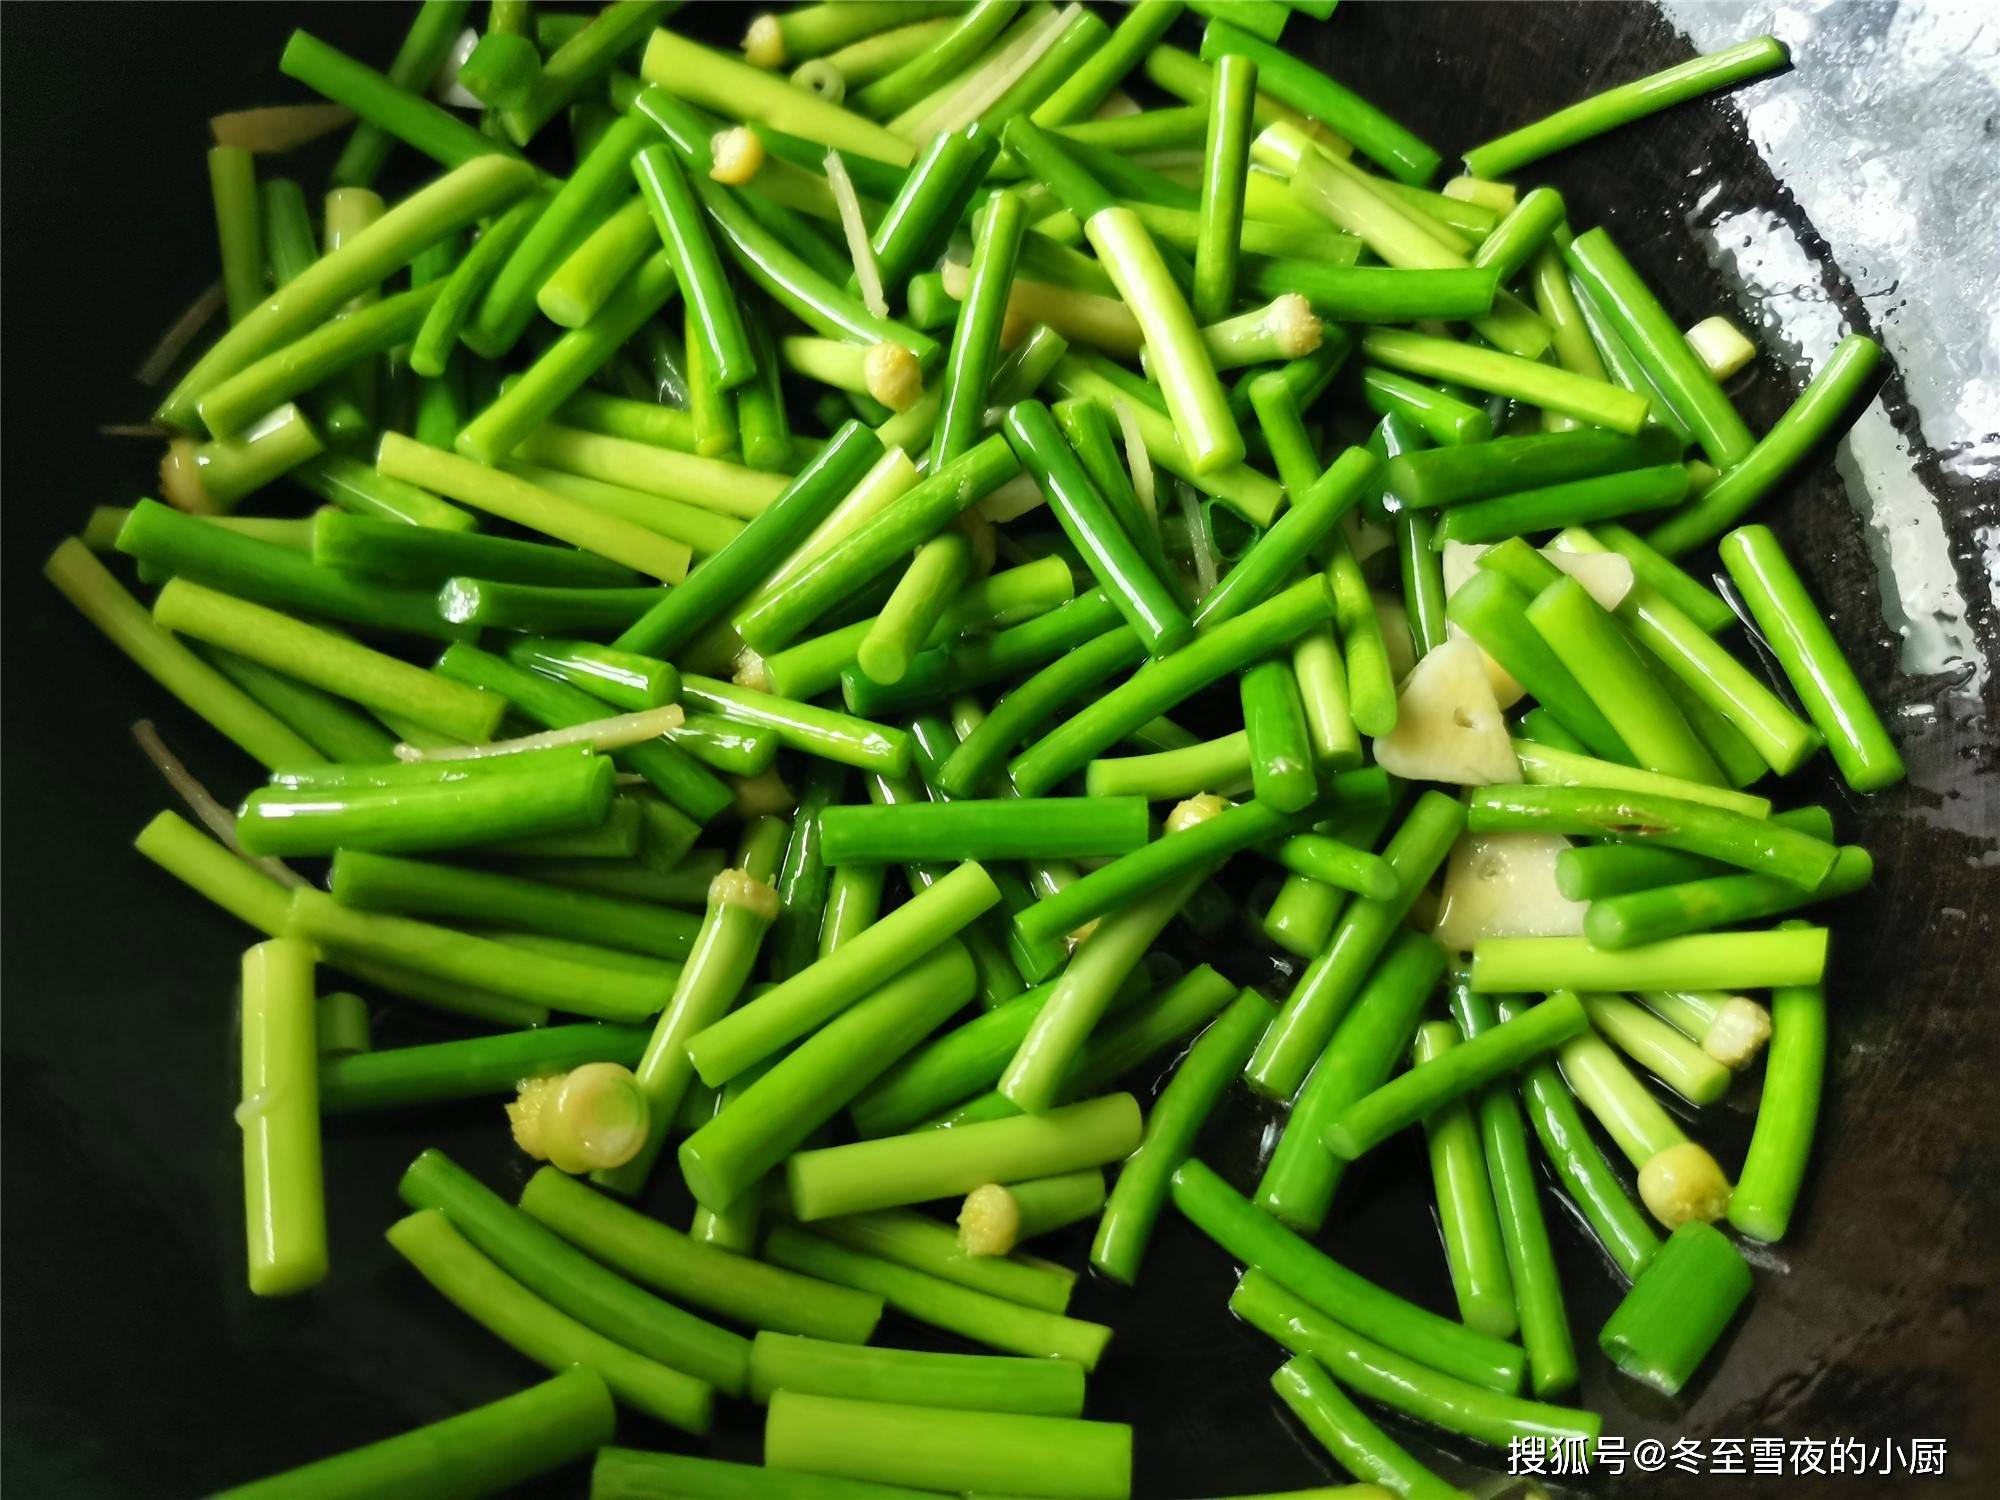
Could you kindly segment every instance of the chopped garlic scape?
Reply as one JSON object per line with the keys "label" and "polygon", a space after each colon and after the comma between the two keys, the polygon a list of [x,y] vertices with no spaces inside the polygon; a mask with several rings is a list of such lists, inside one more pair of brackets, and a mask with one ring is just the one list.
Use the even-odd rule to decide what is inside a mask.
{"label": "chopped garlic scape", "polygon": [[1468,952],[1481,938],[1580,936],[1588,903],[1567,900],[1557,888],[1555,878],[1556,857],[1570,844],[1560,836],[1523,832],[1462,835],[1453,848],[1447,865],[1435,937],[1450,952]]}
{"label": "chopped garlic scape", "polygon": [[500,756],[586,744],[602,752],[652,740],[682,726],[685,712],[677,705],[668,705],[644,711],[597,720],[565,728],[482,745],[455,745],[427,749],[400,742],[394,747],[397,759],[406,762],[484,759]]}
{"label": "chopped garlic scape", "polygon": [[[1629,561],[1617,553],[1586,554],[1544,549],[1541,553],[1562,572],[1576,579],[1605,610],[1615,610],[1629,592],[1635,579]],[[1447,600],[1478,572],[1478,559],[1488,548],[1484,545],[1447,542],[1441,558],[1441,571]],[[1524,697],[1525,689],[1482,648],[1481,653],[1498,705],[1505,710]],[[1466,638],[1460,626],[1449,624],[1447,633],[1454,638]]]}
{"label": "chopped garlic scape", "polygon": [[1505,724],[1486,676],[1478,647],[1467,640],[1447,641],[1419,660],[1400,689],[1396,729],[1375,741],[1376,760],[1389,774],[1413,780],[1472,785],[1518,782],[1522,777]]}
{"label": "chopped garlic scape", "polygon": [[891,126],[900,130],[906,125],[911,139],[924,140],[938,133],[960,129],[978,120],[1053,46],[1080,8],[1075,4],[1058,11],[1050,11],[1020,28],[1014,39],[974,69],[962,85],[947,90],[947,95],[936,107],[928,108],[925,100]]}
{"label": "chopped garlic scape", "polygon": [[824,159],[824,170],[838,210],[839,218],[863,302],[872,315],[885,319],[889,312],[879,268],[862,213],[857,191],[838,151],[830,148]]}
{"label": "chopped garlic scape", "polygon": [[789,76],[794,86],[811,93],[830,105],[844,102],[846,91],[846,78],[839,68],[827,59],[817,58],[802,62]]}
{"label": "chopped garlic scape", "polygon": [[[1583,553],[1544,548],[1540,553],[1561,572],[1576,579],[1599,605],[1607,610],[1617,610],[1632,587],[1634,577],[1630,562],[1618,553]],[[1476,574],[1480,557],[1489,549],[1485,545],[1448,542],[1441,557],[1441,570],[1447,599]]]}

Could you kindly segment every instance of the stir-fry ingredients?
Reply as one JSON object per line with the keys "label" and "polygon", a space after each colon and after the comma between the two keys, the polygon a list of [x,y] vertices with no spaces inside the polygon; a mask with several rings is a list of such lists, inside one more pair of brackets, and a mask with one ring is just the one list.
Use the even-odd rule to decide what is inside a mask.
{"label": "stir-fry ingredients", "polygon": [[[259,1297],[301,1294],[331,1275],[322,1178],[346,1169],[345,1115],[475,1099],[538,1169],[512,1202],[434,1148],[410,1164],[387,1241],[421,1280],[554,1378],[493,1404],[232,1494],[490,1493],[596,1451],[592,1493],[883,1497],[958,1491],[1125,1500],[1146,1426],[1095,1419],[1089,1381],[1118,1326],[1071,1310],[1081,1255],[1112,1284],[1144,1276],[1168,1206],[1246,1271],[1229,1308],[1284,1349],[1274,1392],[1362,1494],[1458,1495],[1363,1406],[1486,1445],[1598,1440],[1602,1417],[1567,1405],[1580,1373],[1553,1242],[1575,1223],[1631,1288],[1597,1340],[1616,1366],[1672,1396],[1710,1356],[1753,1282],[1726,1231],[1778,1241],[1800,1200],[1828,1057],[1829,904],[1870,884],[1869,851],[1837,839],[1816,752],[1861,794],[1902,779],[1891,734],[1777,533],[1745,518],[1840,427],[1881,357],[1855,333],[1761,436],[1731,394],[1754,349],[1727,310],[1669,306],[1592,211],[1516,174],[1552,152],[1788,61],[1769,36],[1614,87],[1472,148],[1440,191],[1441,152],[1308,60],[1330,3],[1140,1],[1114,16],[1018,0],[826,0],[749,18],[740,57],[703,42],[701,9],[619,0],[593,15],[427,0],[383,71],[298,31],[279,66],[337,110],[275,121],[255,156],[233,120],[208,157],[220,270],[216,333],[184,368],[166,346],[161,497],[101,510],[48,560],[48,577],[127,657],[255,764],[232,813],[147,728],[142,741],[209,830],[164,812],[135,841],[151,862],[252,927],[240,1002],[248,1285]],[[1421,1131],[1455,1306],[1427,1309],[1373,1284],[1316,1246],[1352,1161]],[[762,1467],[609,1446],[614,1403],[700,1437],[719,1397],[765,1405]],[[1763,1053],[1762,1103],[1738,1181],[1693,1137]],[[1202,1159],[1212,1118],[1256,1110],[1272,1145],[1255,1178],[1232,1182]],[[315,231],[298,144],[353,115]],[[905,1350],[887,1309],[970,1347]],[[454,1031],[405,1042],[404,1005]]]}

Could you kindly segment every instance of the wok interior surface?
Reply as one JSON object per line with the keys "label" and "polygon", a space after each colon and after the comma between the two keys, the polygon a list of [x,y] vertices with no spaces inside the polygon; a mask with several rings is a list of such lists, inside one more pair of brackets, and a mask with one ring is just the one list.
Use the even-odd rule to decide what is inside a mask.
{"label": "wok interior surface", "polygon": [[[169,795],[131,748],[126,726],[143,714],[225,798],[241,793],[247,767],[91,633],[38,577],[42,557],[98,503],[126,504],[149,488],[155,447],[97,437],[97,424],[137,420],[148,403],[129,377],[160,330],[215,273],[201,150],[210,112],[293,97],[274,60],[295,23],[369,59],[394,49],[402,7],[8,7],[5,15],[7,831],[5,983],[5,1421],[9,1476],[22,1495],[161,1495],[206,1492],[498,1398],[534,1372],[421,1284],[382,1242],[402,1167],[435,1144],[508,1193],[526,1177],[493,1104],[340,1122],[328,1135],[333,1276],[309,1299],[259,1306],[242,1287],[233,994],[242,929],[139,861],[128,841]],[[1833,1060],[1815,1164],[1792,1239],[1751,1254],[1760,1275],[1749,1311],[1683,1402],[1669,1405],[1608,1374],[1593,1342],[1620,1289],[1581,1229],[1557,1215],[1564,1283],[1585,1371],[1579,1397],[1627,1439],[1794,1437],[1949,1441],[1947,1478],[1924,1493],[1991,1493],[1982,1435],[1994,1411],[1992,1081],[2000,1065],[1993,955],[2000,841],[1992,729],[2000,489],[2000,286],[1996,42],[1975,1],[1903,7],[1822,0],[1776,17],[1798,60],[1794,74],[1616,132],[1523,172],[1563,190],[1577,228],[1604,221],[1684,323],[1721,310],[1757,333],[1764,355],[1731,391],[1759,432],[1847,328],[1883,336],[1895,368],[1853,437],[1766,507],[1906,750],[1910,782],[1864,802],[1812,771],[1791,799],[1832,798],[1845,836],[1875,852],[1877,884],[1835,911]],[[1119,1330],[1091,1392],[1091,1415],[1137,1425],[1137,1496],[1170,1497],[1298,1487],[1338,1477],[1267,1388],[1281,1353],[1226,1312],[1235,1266],[1169,1213],[1134,1292],[1085,1283],[1074,1310]],[[1650,5],[1571,3],[1383,5],[1348,2],[1326,27],[1295,17],[1286,39],[1451,154],[1596,88],[1687,56],[1689,43]],[[1359,1271],[1436,1308],[1451,1306],[1420,1150],[1405,1137],[1353,1173],[1323,1245]],[[1277,1117],[1237,1090],[1202,1153],[1239,1185],[1251,1181]],[[1771,6],[1675,4],[1705,48],[1773,28]],[[1754,1077],[1695,1127],[1728,1168],[1739,1162],[1756,1102]],[[1506,1463],[1390,1420],[1395,1436],[1469,1484]],[[1580,1489],[1695,1497],[1732,1481],[1668,1470]],[[708,1453],[756,1461],[757,1411],[729,1402]],[[1231,941],[1201,955],[1282,996],[1285,979],[1263,953]],[[1750,1479],[1735,1493],[1869,1493],[1866,1479]],[[748,6],[682,20],[731,45]],[[677,1436],[621,1415],[621,1441],[686,1450]],[[677,1184],[650,1205],[677,1224],[688,1210]],[[885,1340],[927,1345],[926,1330],[891,1318]],[[1089,1226],[1049,1252],[1080,1263]],[[420,1017],[388,1039],[427,1040]],[[578,1494],[574,1471],[541,1492]]]}

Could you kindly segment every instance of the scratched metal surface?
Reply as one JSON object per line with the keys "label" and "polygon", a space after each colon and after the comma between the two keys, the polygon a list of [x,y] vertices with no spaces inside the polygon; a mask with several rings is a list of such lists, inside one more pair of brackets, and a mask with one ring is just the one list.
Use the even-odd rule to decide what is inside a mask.
{"label": "scratched metal surface", "polygon": [[[1794,1238],[1759,1258],[1757,1295],[1710,1371],[1677,1406],[1648,1401],[1588,1355],[1582,1395],[1625,1437],[1947,1437],[1950,1477],[1909,1493],[1991,1493],[1994,1210],[1992,1080],[2000,1064],[1993,960],[2000,845],[1992,724],[2000,577],[2000,62],[1985,0],[1766,3],[1349,5],[1325,28],[1295,19],[1289,39],[1450,153],[1606,83],[1769,28],[1795,45],[1796,71],[1574,150],[1524,175],[1559,185],[1578,225],[1605,221],[1685,322],[1720,309],[1761,330],[1765,354],[1732,392],[1760,430],[1847,328],[1883,337],[1895,368],[1853,436],[1768,508],[1905,745],[1910,784],[1864,803],[1809,777],[1879,860],[1876,888],[1838,912],[1833,1069],[1817,1162]],[[297,7],[5,7],[4,28],[7,824],[4,1077],[5,1437],[10,1479],[19,1494],[148,1496],[196,1493],[493,1399],[531,1373],[415,1281],[380,1241],[401,1167],[421,1144],[439,1144],[501,1185],[521,1178],[486,1108],[338,1126],[328,1146],[336,1276],[298,1305],[254,1305],[241,1288],[230,995],[240,929],[140,865],[126,841],[165,796],[126,745],[126,722],[148,710],[201,774],[234,791],[242,768],[101,644],[40,584],[39,560],[93,503],[123,503],[146,487],[150,455],[93,438],[95,423],[132,419],[144,405],[128,376],[159,328],[213,273],[200,126],[212,109],[291,97],[271,66]],[[1086,1287],[1077,1308],[1121,1330],[1092,1392],[1093,1414],[1137,1423],[1141,1497],[1214,1495],[1323,1482],[1333,1470],[1267,1393],[1278,1354],[1223,1311],[1234,1268],[1170,1215],[1135,1294]],[[1450,1304],[1419,1157],[1398,1145],[1355,1174],[1326,1246],[1359,1269],[1437,1307]],[[1885,1494],[1894,1481],[1700,1478],[1672,1473],[1579,1485],[1576,1492],[1648,1496]],[[1587,1348],[1617,1289],[1578,1230],[1562,1226],[1559,1244],[1579,1340]],[[1213,1127],[1207,1154],[1240,1184],[1249,1181],[1273,1120],[1241,1099]],[[368,56],[384,54],[401,19],[387,7],[311,7],[308,25]],[[1694,1127],[1732,1167],[1747,1137],[1754,1083]],[[1387,1424],[1479,1494],[1499,1484],[1479,1453]],[[754,1423],[726,1421],[715,1451],[754,1458]],[[1266,959],[1231,942],[1218,953],[1250,978],[1278,978]],[[674,1445],[673,1436],[628,1420],[627,1441]],[[542,1492],[579,1493],[568,1474]]]}

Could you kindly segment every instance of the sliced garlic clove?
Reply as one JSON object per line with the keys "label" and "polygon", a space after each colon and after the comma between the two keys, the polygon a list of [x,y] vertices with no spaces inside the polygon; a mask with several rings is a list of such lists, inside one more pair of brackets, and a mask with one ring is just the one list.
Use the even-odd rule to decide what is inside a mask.
{"label": "sliced garlic clove", "polygon": [[1399,696],[1397,728],[1374,742],[1376,761],[1391,774],[1413,780],[1479,785],[1521,781],[1521,772],[1477,646],[1467,640],[1448,640],[1419,661],[1404,682]]}
{"label": "sliced garlic clove", "polygon": [[1449,951],[1468,952],[1480,938],[1581,936],[1587,904],[1563,897],[1554,881],[1557,857],[1570,843],[1560,836],[1527,832],[1463,834],[1453,847],[1446,870],[1435,936]]}

